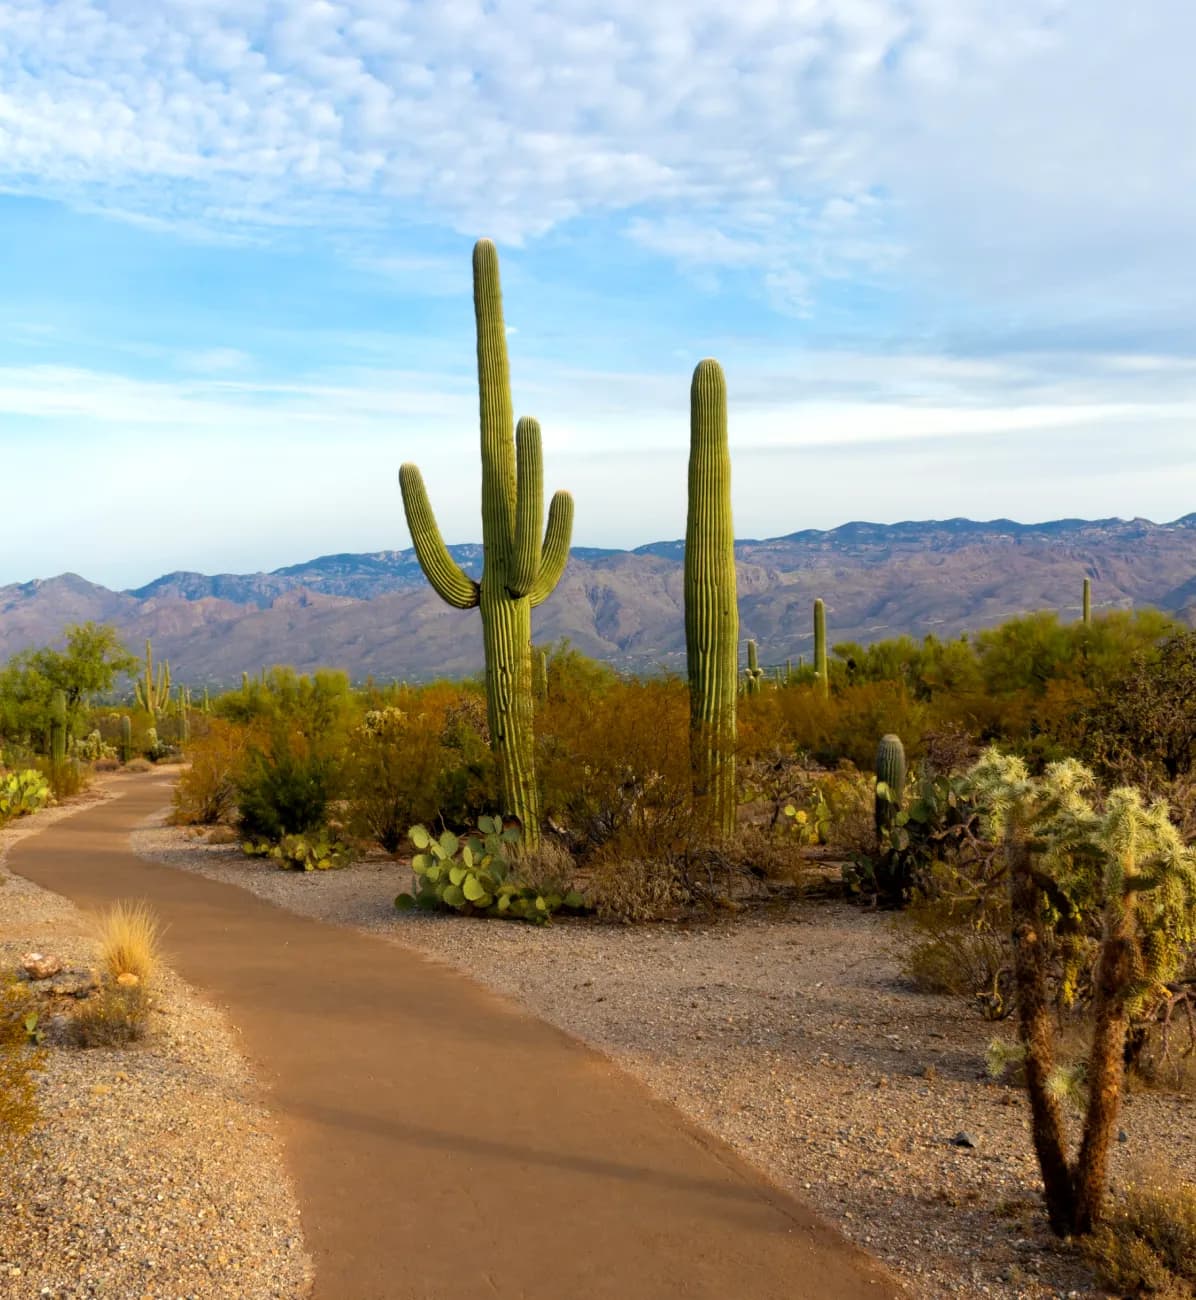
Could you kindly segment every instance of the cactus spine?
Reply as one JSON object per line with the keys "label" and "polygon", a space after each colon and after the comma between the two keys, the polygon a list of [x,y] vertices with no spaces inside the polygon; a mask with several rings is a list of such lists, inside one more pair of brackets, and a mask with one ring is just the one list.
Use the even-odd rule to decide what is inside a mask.
{"label": "cactus spine", "polygon": [[748,639],[747,644],[747,655],[748,663],[745,672],[746,679],[745,688],[747,694],[756,694],[761,690],[764,673],[759,665],[757,647],[754,639]]}
{"label": "cactus spine", "polygon": [[894,828],[897,815],[901,810],[906,780],[906,759],[903,744],[899,736],[891,733],[883,736],[878,744],[875,766],[876,777],[875,820],[879,845],[883,845],[886,834]]}
{"label": "cactus spine", "polygon": [[538,797],[534,776],[531,611],[552,593],[565,567],[572,528],[573,501],[566,491],[552,497],[542,541],[543,502],[541,433],[537,421],[524,416],[512,435],[513,413],[497,251],[491,240],[479,240],[472,252],[480,405],[484,563],[480,583],[467,576],[451,557],[439,532],[419,470],[413,463],[401,466],[400,481],[406,518],[419,563],[435,592],[457,609],[479,607],[483,624],[488,721],[501,776],[503,812],[516,815],[522,824],[526,844],[535,847],[540,835]]}
{"label": "cactus spine", "polygon": [[814,664],[819,689],[825,697],[829,697],[829,679],[827,663],[826,627],[825,607],[823,600],[819,598],[814,600]]}
{"label": "cactus spine", "polygon": [[67,706],[64,691],[56,690],[51,700],[49,740],[50,756],[53,767],[58,768],[65,764],[66,752],[66,730]]}
{"label": "cactus spine", "polygon": [[169,662],[165,661],[160,665],[155,677],[151,641],[147,638],[144,675],[143,680],[135,682],[135,695],[138,706],[154,718],[165,709],[169,699],[171,686]]}
{"label": "cactus spine", "polygon": [[1091,581],[1086,576],[1083,580],[1082,603],[1082,621],[1085,626],[1090,625],[1091,621]]}
{"label": "cactus spine", "polygon": [[726,381],[718,362],[707,359],[696,366],[691,386],[691,437],[688,476],[688,506],[684,569],[684,593],[688,676],[691,707],[691,747],[695,796],[708,802],[712,825],[726,836],[733,832],[736,818],[735,753],[738,670],[738,608],[730,486],[731,471],[727,431]]}
{"label": "cactus spine", "polygon": [[122,764],[127,764],[130,760],[132,753],[132,724],[129,715],[122,715],[120,722],[120,760]]}

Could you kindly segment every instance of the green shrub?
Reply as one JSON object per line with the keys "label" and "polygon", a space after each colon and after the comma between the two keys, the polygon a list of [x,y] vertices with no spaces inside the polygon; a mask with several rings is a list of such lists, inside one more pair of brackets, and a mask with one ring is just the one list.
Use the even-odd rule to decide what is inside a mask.
{"label": "green shrub", "polygon": [[423,825],[413,826],[408,834],[417,851],[412,860],[412,869],[420,883],[415,894],[401,893],[394,902],[398,910],[447,908],[465,913],[504,917],[545,925],[558,910],[581,910],[585,903],[580,893],[571,890],[565,893],[543,892],[520,881],[512,861],[512,846],[520,840],[518,828],[503,829],[498,818],[481,817],[476,831],[460,838],[448,830],[435,840]]}
{"label": "green shrub", "polygon": [[359,728],[354,732],[348,779],[349,817],[355,828],[390,853],[397,852],[411,824],[453,815],[460,803],[464,788],[450,790],[457,764],[442,738],[447,724],[433,713],[422,711],[417,713],[391,706],[367,711]]}
{"label": "green shrub", "polygon": [[307,749],[301,739],[276,730],[268,750],[251,748],[237,780],[236,793],[240,830],[245,839],[278,843],[289,835],[302,835],[325,824],[329,804],[334,792],[334,769],[330,760]]}

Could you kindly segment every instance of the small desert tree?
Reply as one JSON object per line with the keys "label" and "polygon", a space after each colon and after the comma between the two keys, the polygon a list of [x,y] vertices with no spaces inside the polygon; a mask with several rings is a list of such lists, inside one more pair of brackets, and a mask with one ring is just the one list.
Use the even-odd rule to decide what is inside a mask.
{"label": "small desert tree", "polygon": [[[1089,1233],[1101,1218],[1107,1186],[1108,1153],[1121,1099],[1127,1029],[1131,1015],[1170,996],[1167,984],[1177,976],[1196,935],[1196,852],[1184,846],[1162,803],[1146,806],[1137,790],[1122,786],[1097,807],[1092,774],[1073,759],[1050,765],[1042,777],[1031,777],[1021,759],[989,750],[969,774],[969,785],[988,812],[993,833],[1003,846],[1009,882],[1019,1036],[1024,1051],[1033,1140],[1043,1178],[1047,1212],[1053,1230],[1060,1235]],[[1077,976],[1092,952],[1085,936],[1097,932],[1092,1002],[1093,1036],[1086,1071],[1087,1095],[1080,1146],[1074,1160],[1068,1156],[1048,985],[1052,963],[1061,960],[1063,1000],[1073,997]]]}

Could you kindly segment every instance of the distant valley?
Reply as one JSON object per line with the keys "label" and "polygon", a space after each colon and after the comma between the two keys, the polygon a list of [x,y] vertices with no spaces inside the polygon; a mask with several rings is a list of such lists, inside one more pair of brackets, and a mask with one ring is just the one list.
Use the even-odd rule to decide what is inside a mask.
{"label": "distant valley", "polygon": [[[811,603],[819,595],[827,602],[830,640],[868,642],[901,634],[946,636],[996,623],[1018,613],[1051,607],[1067,619],[1078,617],[1082,578],[1091,577],[1095,611],[1152,605],[1196,625],[1196,513],[1165,525],[1143,520],[1062,520],[1035,525],[957,520],[881,524],[861,523],[737,543],[742,637],[755,637],[767,665],[810,654]],[[136,590],[116,592],[71,574],[0,588],[0,655],[56,641],[66,624],[93,620],[114,624],[134,651],[150,636],[157,654],[170,659],[176,680],[196,685],[234,684],[243,670],[285,662],[307,672],[322,665],[344,668],[355,679],[418,679],[478,671],[483,659],[478,615],[449,609],[428,588],[412,550],[327,556],[264,574],[169,573]],[[639,670],[683,667],[682,541],[652,543],[632,551],[576,548],[557,591],[534,614],[534,636],[540,643],[566,638],[588,655]],[[449,548],[468,573],[481,573],[482,547],[467,545]]]}

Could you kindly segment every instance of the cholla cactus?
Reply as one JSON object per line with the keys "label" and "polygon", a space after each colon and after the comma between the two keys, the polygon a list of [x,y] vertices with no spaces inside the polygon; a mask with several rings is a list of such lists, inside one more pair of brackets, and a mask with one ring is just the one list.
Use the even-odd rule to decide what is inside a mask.
{"label": "cholla cactus", "polygon": [[[1177,977],[1196,938],[1196,850],[1185,847],[1163,803],[1146,806],[1138,792],[1127,787],[1112,791],[1101,809],[1089,798],[1095,784],[1091,772],[1073,760],[1052,764],[1041,777],[1031,777],[1023,760],[989,750],[969,774],[969,786],[987,811],[993,835],[1004,847],[1009,879],[1019,1030],[1031,1107],[1033,1141],[1040,1164],[1050,1225],[1060,1235],[1089,1233],[1101,1218],[1106,1190],[1108,1151],[1120,1104],[1128,1017],[1171,996],[1167,984]],[[1093,1039],[1086,1070],[1088,1096],[1080,1148],[1074,1160],[1068,1159],[1054,1052],[1054,1019],[1046,990],[1051,936],[1100,924],[1093,996]],[[1075,977],[1075,970],[1064,974],[1064,994]],[[1082,960],[1073,946],[1069,958],[1074,967]]]}

